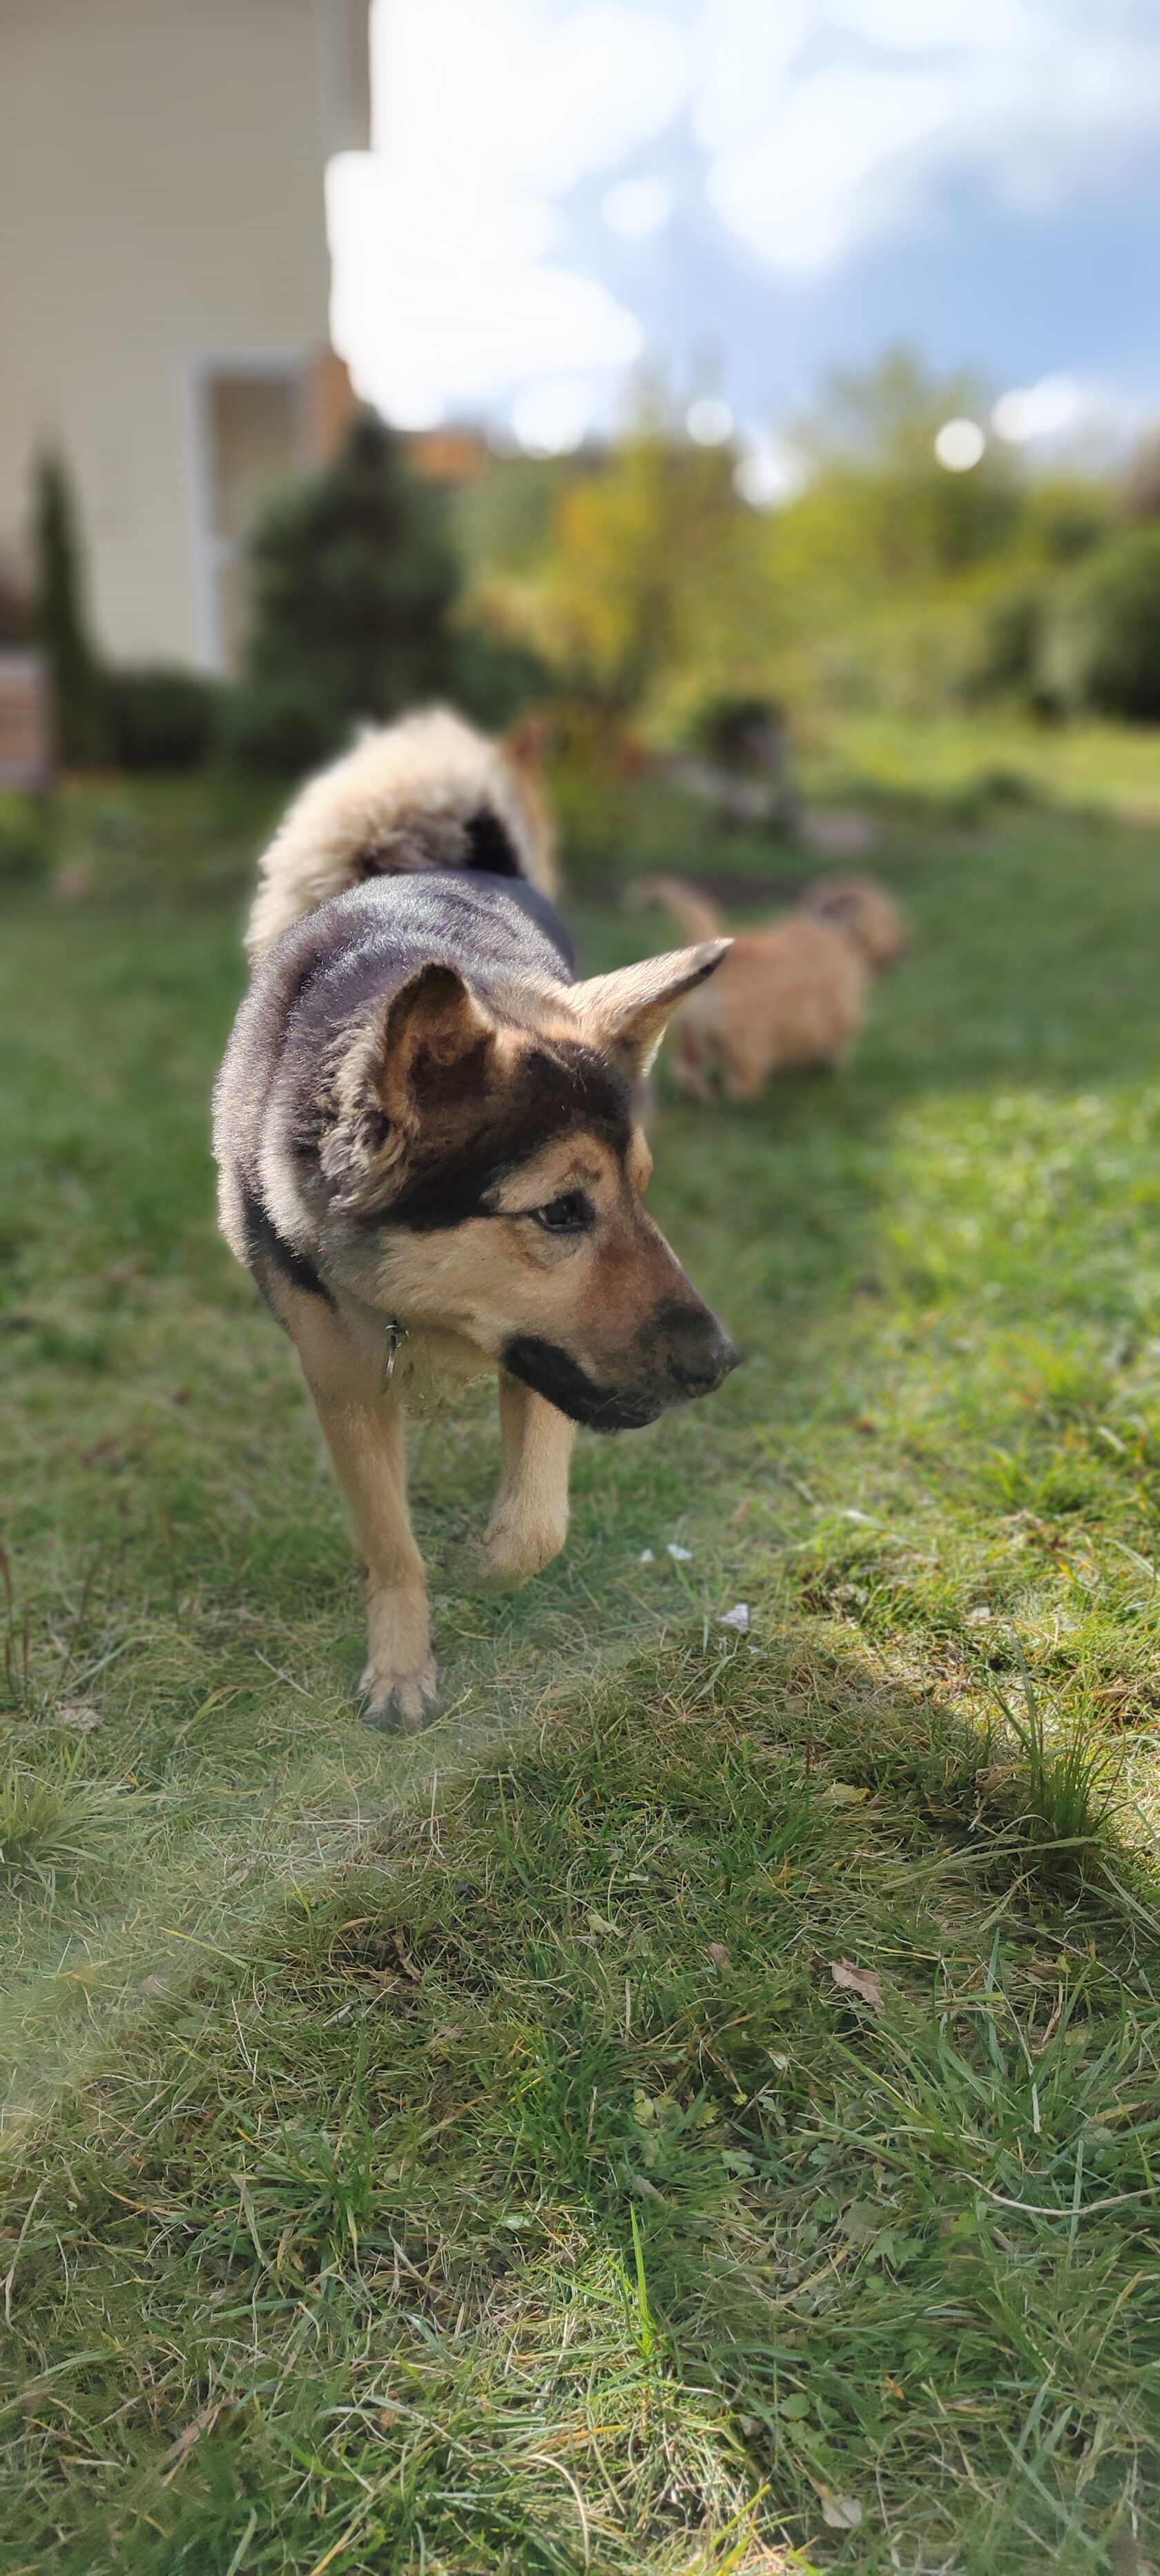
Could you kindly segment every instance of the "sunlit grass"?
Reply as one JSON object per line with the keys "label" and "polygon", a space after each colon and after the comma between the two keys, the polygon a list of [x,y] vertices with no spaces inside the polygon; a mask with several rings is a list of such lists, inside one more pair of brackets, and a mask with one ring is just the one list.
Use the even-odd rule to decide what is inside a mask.
{"label": "sunlit grass", "polygon": [[868,789],[905,798],[923,797],[950,802],[1023,792],[1062,812],[1082,806],[1156,826],[1160,819],[1160,731],[1154,728],[1127,728],[1091,722],[1048,725],[992,710],[986,720],[931,714],[918,723],[883,715],[852,714],[830,718],[804,751],[806,776],[821,794]]}

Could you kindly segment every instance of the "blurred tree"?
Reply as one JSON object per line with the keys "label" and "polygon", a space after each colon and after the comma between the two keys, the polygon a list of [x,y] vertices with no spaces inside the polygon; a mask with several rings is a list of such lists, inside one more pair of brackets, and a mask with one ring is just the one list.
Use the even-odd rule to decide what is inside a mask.
{"label": "blurred tree", "polygon": [[692,447],[655,418],[634,429],[598,468],[565,486],[558,505],[550,554],[528,608],[535,638],[571,688],[627,716],[679,683],[684,673],[724,660],[723,685],[740,655],[744,680],[755,606],[750,517],[733,491],[733,452]]}
{"label": "blurred tree", "polygon": [[1124,534],[1093,556],[1073,579],[1061,599],[1049,631],[1044,655],[1047,672],[1064,706],[1088,705],[1100,713],[1133,722],[1160,721],[1160,528],[1151,526]]}
{"label": "blurred tree", "polygon": [[35,464],[33,530],[33,629],[48,666],[52,686],[57,750],[64,763],[78,765],[99,761],[105,750],[105,701],[101,667],[89,634],[84,603],[80,545],[71,488],[62,460],[46,453]]}
{"label": "blurred tree", "polygon": [[1153,431],[1142,442],[1132,459],[1124,482],[1123,499],[1126,512],[1130,519],[1149,521],[1160,518],[1160,435]]}
{"label": "blurred tree", "polygon": [[864,581],[938,580],[991,556],[1008,541],[1019,514],[1019,485],[1009,453],[989,444],[979,464],[965,472],[948,472],[935,455],[936,432],[949,418],[985,416],[986,397],[978,384],[965,374],[946,379],[930,375],[911,353],[895,349],[867,371],[832,376],[817,409],[799,422],[793,437],[810,468],[805,493],[779,524],[805,559],[841,567]]}
{"label": "blurred tree", "polygon": [[775,510],[748,507],[734,490],[734,450],[694,448],[655,394],[635,426],[605,457],[558,460],[551,474],[515,460],[505,467],[504,513],[475,497],[473,525],[476,595],[510,636],[534,639],[565,695],[602,716],[597,739],[611,746],[614,715],[657,740],[698,739],[723,703],[773,702],[795,720],[806,709],[874,707],[907,716],[999,697],[1045,716],[1078,702],[1075,683],[1059,679],[1058,612],[1087,564],[1094,569],[1122,521],[1111,485],[1060,467],[1038,476],[1012,448],[990,439],[975,467],[955,473],[937,459],[937,431],[954,416],[986,420],[989,396],[972,377],[937,375],[898,349],[867,370],[835,376],[793,434],[803,465],[802,489]]}
{"label": "blurred tree", "polygon": [[131,772],[178,772],[196,769],[208,761],[216,749],[224,696],[221,683],[182,668],[159,664],[111,669],[106,678],[106,726],[109,755],[116,766]]}
{"label": "blurred tree", "polygon": [[33,613],[32,604],[14,565],[0,557],[0,648],[26,645],[33,637]]}
{"label": "blurred tree", "polygon": [[1078,474],[1055,472],[1026,484],[1022,500],[1022,542],[1026,552],[1049,566],[1073,563],[1097,547],[1113,532],[1116,522],[1115,495],[1108,485]]}
{"label": "blurred tree", "polygon": [[446,493],[411,472],[400,439],[376,417],[360,414],[332,466],[269,503],[252,540],[253,612],[244,679],[226,719],[228,747],[272,767],[298,768],[338,747],[358,719],[381,720],[455,685],[455,647],[449,619],[460,585]]}

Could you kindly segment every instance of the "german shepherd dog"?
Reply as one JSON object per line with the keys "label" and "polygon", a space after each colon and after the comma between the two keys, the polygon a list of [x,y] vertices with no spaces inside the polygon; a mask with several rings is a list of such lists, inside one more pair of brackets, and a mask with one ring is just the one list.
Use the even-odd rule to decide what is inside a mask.
{"label": "german shepherd dog", "polygon": [[550,901],[551,857],[544,811],[502,749],[438,709],[371,735],[304,790],[266,853],[247,938],[255,964],[215,1091],[215,1142],[223,1233],[294,1342],[348,1503],[368,1573],[369,1653],[362,1684],[371,1724],[421,1727],[437,1706],[426,1580],[407,1514],[403,1419],[409,1387],[448,1375],[498,1370],[503,1474],[478,1555],[482,1574],[518,1584],[550,1562],[567,1536],[569,1458],[577,1422],[608,1432],[647,1424],[668,1405],[716,1389],[738,1357],[641,1203],[652,1163],[633,1105],[670,1013],[718,965],[729,944],[720,938],[588,981],[577,981],[568,936]]}

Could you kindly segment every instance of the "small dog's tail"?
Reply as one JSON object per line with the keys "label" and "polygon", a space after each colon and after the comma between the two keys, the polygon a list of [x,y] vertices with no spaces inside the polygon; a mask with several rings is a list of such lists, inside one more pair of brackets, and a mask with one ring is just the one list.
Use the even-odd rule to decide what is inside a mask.
{"label": "small dog's tail", "polygon": [[697,944],[720,937],[722,933],[721,919],[717,910],[708,899],[685,880],[669,877],[643,879],[633,891],[633,902],[640,906],[661,905],[675,917],[689,944]]}
{"label": "small dog's tail", "polygon": [[547,895],[554,891],[553,846],[548,812],[521,772],[500,744],[482,735],[449,710],[436,707],[362,736],[353,749],[305,785],[260,861],[259,882],[245,941],[252,954],[266,950],[290,925],[340,893],[372,876],[438,870],[474,870],[526,879]]}

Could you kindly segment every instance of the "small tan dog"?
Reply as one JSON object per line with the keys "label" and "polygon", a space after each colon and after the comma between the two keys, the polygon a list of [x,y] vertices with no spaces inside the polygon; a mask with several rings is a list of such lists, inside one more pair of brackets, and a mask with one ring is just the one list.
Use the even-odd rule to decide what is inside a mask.
{"label": "small tan dog", "polygon": [[[841,1063],[849,1054],[865,1020],[872,981],[905,954],[910,940],[898,908],[882,889],[864,878],[821,879],[796,911],[771,925],[736,936],[713,982],[689,994],[676,1021],[672,1058],[678,1086],[690,1097],[709,1101],[719,1083],[729,1098],[742,1102],[757,1097],[772,1073]],[[664,905],[677,918],[688,940],[703,941],[721,934],[720,916],[704,896],[676,878],[655,878],[641,884],[636,900]]]}

